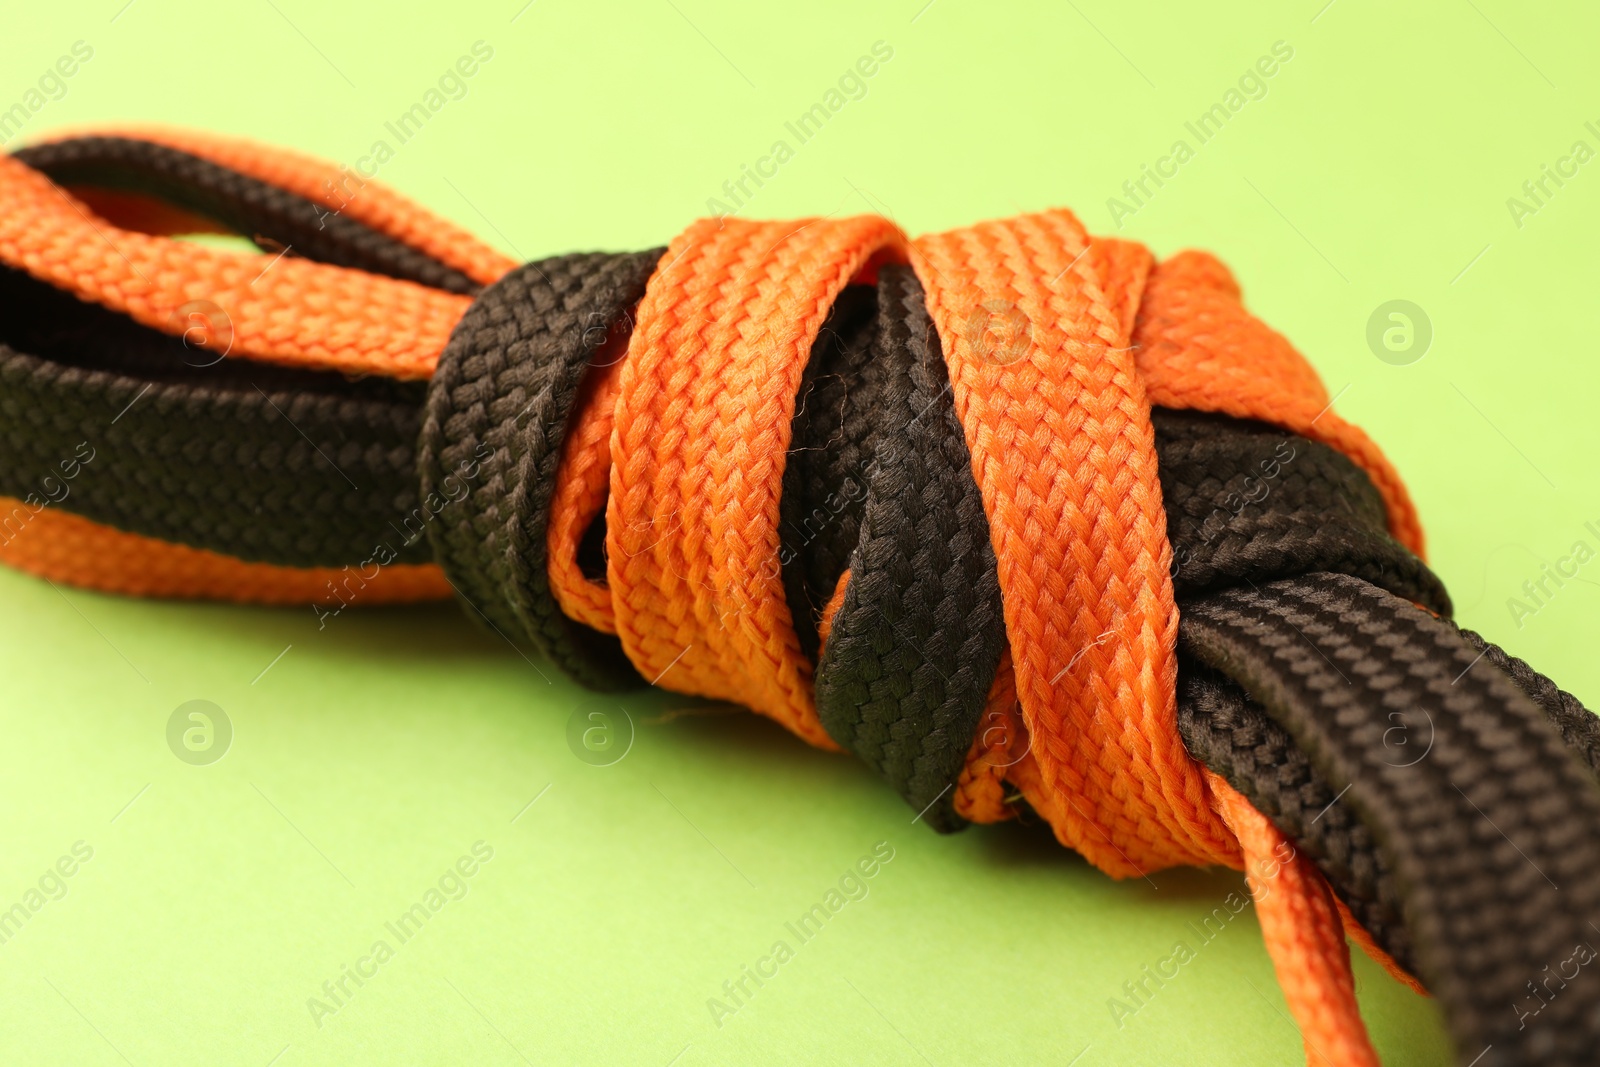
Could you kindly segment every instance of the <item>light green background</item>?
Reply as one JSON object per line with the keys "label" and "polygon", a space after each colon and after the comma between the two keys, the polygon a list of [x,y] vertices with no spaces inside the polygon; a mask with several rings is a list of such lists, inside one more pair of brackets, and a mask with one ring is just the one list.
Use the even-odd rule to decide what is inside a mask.
{"label": "light green background", "polygon": [[[1,574],[0,909],[81,839],[95,854],[0,952],[0,1058],[9,1063],[176,1065],[905,1063],[1286,1064],[1301,1057],[1251,915],[1244,915],[1119,1030],[1106,1003],[1238,884],[1230,873],[1177,872],[1116,884],[1052,844],[1038,826],[931,835],[858,765],[809,750],[771,725],[666,694],[628,700],[638,740],[617,766],[585,766],[566,747],[565,724],[584,697],[447,607],[346,612],[320,632],[310,611],[135,602],[67,590]],[[1571,583],[1519,629],[1505,602],[1599,518],[1594,304],[1600,163],[1590,163],[1518,228],[1505,202],[1600,120],[1592,53],[1599,26],[1587,5],[1464,1],[1009,5],[960,0],[778,7],[695,0],[592,4],[556,0],[345,5],[307,0],[102,0],[18,7],[0,38],[0,107],[15,101],[77,39],[95,54],[25,132],[107,120],[161,121],[243,134],[352,163],[478,39],[495,55],[379,176],[518,256],[664,243],[880,39],[894,57],[760,192],[747,211],[760,217],[879,209],[914,233],[1052,205],[1072,205],[1096,231],[1112,229],[1106,203],[1280,39],[1294,58],[1124,226],[1160,253],[1206,246],[1232,264],[1254,309],[1296,342],[1409,479],[1463,618],[1591,700],[1600,698],[1595,575]],[[716,1028],[705,1005],[879,840],[895,859],[737,1015]],[[320,1029],[306,1004],[480,838],[495,858]],[[1361,1001],[1386,1063],[1449,1063],[1436,1010],[1360,961]],[[218,702],[236,726],[231,752],[208,768],[184,765],[165,746],[167,716],[193,697]],[[1364,341],[1373,308],[1399,297],[1424,307],[1436,333],[1427,357],[1408,367],[1381,363]]]}

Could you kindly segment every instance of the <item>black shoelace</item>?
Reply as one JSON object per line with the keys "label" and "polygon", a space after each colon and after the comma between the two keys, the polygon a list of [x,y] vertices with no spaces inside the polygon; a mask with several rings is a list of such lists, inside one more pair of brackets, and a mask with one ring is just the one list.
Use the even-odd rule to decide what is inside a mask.
{"label": "black shoelace", "polygon": [[[1262,423],[1159,409],[1153,415],[1180,613],[1180,731],[1194,758],[1224,777],[1306,853],[1376,942],[1438,995],[1464,1064],[1588,1064],[1600,1045],[1600,967],[1550,981],[1551,968],[1600,935],[1600,723],[1577,701],[1524,663],[1452,623],[1443,584],[1386,531],[1382,500],[1364,473],[1337,451]],[[379,541],[401,544],[400,562],[438,562],[475,613],[592,688],[642,685],[616,641],[566,617],[546,579],[545,544],[555,472],[586,369],[604,343],[617,340],[661,252],[559,256],[522,267],[479,293],[426,386],[222,360],[5,268],[0,277],[0,494],[25,497],[94,426],[99,459],[78,476],[65,509],[117,528],[244,559],[298,567],[358,565]],[[804,650],[816,661],[817,710],[826,729],[943,831],[962,826],[951,799],[1000,664],[1005,632],[987,524],[921,288],[908,268],[883,267],[875,287],[848,287],[814,347],[794,419],[781,503],[784,585]],[[17,153],[54,179],[152,194],[295,254],[473,294],[470,280],[421,253],[290,193],[173,149],[124,138],[82,138]],[[459,500],[441,492],[451,471],[476,456],[485,472]],[[443,501],[424,536],[408,535],[404,519],[432,498]],[[850,575],[825,645],[817,623],[845,572]]]}

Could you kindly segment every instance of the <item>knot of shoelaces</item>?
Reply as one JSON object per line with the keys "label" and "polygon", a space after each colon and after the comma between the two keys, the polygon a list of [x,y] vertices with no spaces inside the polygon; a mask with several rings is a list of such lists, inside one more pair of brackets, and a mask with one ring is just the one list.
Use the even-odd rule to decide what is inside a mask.
{"label": "knot of shoelaces", "polygon": [[[1442,1001],[1463,1063],[1589,1062],[1600,970],[1586,969],[1554,998],[1529,999],[1522,980],[1568,955],[1600,907],[1600,721],[1532,668],[1448,621],[1450,599],[1421,559],[1421,531],[1401,482],[1368,438],[1338,417],[1314,371],[1286,341],[1247,312],[1227,268],[1201,252],[1156,262],[1141,245],[1089,236],[1070,212],[1050,211],[910,240],[883,218],[697,222],[663,250],[559,256],[521,266],[382,187],[296,154],[196,133],[143,131],[41,144],[0,159],[0,523],[0,560],[56,580],[125,593],[316,605],[321,626],[346,605],[457,596],[484,623],[595,689],[653,684],[753,707],[817,746],[852,751],[941,831],[1035,810],[1066,843],[1115,876],[1217,861],[1245,869],[1280,980],[1312,1061],[1375,1063],[1356,1008],[1344,930],[1404,982],[1420,974]],[[211,230],[251,235],[266,254],[246,256],[167,237]],[[1427,741],[1422,758],[1390,744],[1395,734]]]}
{"label": "knot of shoelaces", "polygon": [[[1126,877],[1180,864],[1238,863],[1236,847],[1176,729],[1176,580],[1189,577],[1169,544],[1151,403],[1269,419],[1349,452],[1386,496],[1395,532],[1417,546],[1414,518],[1397,480],[1365,438],[1331,413],[1317,377],[1293,350],[1243,311],[1232,278],[1211,258],[1193,254],[1156,267],[1140,245],[1090,238],[1070,213],[1052,211],[911,241],[880,217],[759,224],[736,219],[699,221],[663,251],[627,256],[567,256],[521,266],[485,290],[456,328],[430,384],[419,461],[423,497],[439,502],[428,536],[458,594],[496,628],[527,639],[589,686],[635,680],[753,707],[819,747],[847,746],[889,779],[931,822],[944,827],[988,803],[1015,754],[1037,778],[1056,833],[1106,871]],[[1383,533],[1382,504],[1347,490],[1358,503],[1350,522],[1422,587],[1426,570]],[[1292,482],[1343,457],[1323,446]],[[1344,485],[1365,476],[1346,462]]]}

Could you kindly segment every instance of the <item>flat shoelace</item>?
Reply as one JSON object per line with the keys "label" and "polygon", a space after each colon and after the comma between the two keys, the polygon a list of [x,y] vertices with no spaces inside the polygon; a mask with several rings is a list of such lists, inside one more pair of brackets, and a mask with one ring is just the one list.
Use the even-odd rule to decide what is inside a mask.
{"label": "flat shoelace", "polygon": [[[1461,1049],[1503,1047],[1506,1017],[1530,996],[1524,984],[1592,939],[1591,917],[1600,914],[1600,794],[1591,769],[1573,756],[1531,698],[1500,670],[1472,670],[1481,653],[1451,625],[1351,576],[1317,573],[1249,588],[1236,587],[1186,606],[1182,630],[1187,654],[1234,679],[1289,734],[1384,847],[1397,881],[1408,888],[1403,901],[1418,966],[1444,1004]],[[1530,1002],[1540,1025],[1522,1029],[1521,1051],[1533,1062],[1580,1062],[1594,1053],[1593,1018],[1600,999],[1600,976],[1580,968],[1561,977],[1560,995]],[[1213,699],[1243,703],[1236,688]],[[1385,742],[1402,735],[1410,741],[1404,747]]]}
{"label": "flat shoelace", "polygon": [[[966,419],[1023,336],[1060,322],[1061,345],[1131,352],[1154,412],[1142,523],[1165,524],[1181,642],[1175,727],[1210,773],[1216,813],[1243,849],[1269,938],[1300,939],[1284,987],[1308,1037],[1349,1063],[1370,1057],[1326,932],[1335,906],[1304,937],[1258,883],[1264,876],[1313,908],[1322,876],[1384,951],[1426,979],[1445,1004],[1463,1061],[1580,1063],[1595,1034],[1587,986],[1525,1028],[1499,1003],[1553,959],[1592,908],[1599,844],[1588,840],[1600,730],[1581,705],[1522,663],[1413,605],[1448,615],[1443,587],[1411,552],[1421,541],[1399,483],[1363,436],[1318,409],[1317,390],[1271,389],[1306,373],[1277,335],[1228,310],[1238,291],[1209,257],[1170,260],[1151,275],[1136,246],[1076,244],[1072,228],[970,231],[915,246],[917,270],[870,261],[899,238],[873,221],[789,250],[790,227],[694,229],[665,255],[561,257],[514,270],[375,187],[345,199],[313,162],[195,135],[160,135],[168,144],[99,137],[26,150],[46,174],[136,195],[95,205],[161,233],[194,225],[160,212],[148,196],[309,256],[463,294],[491,281],[443,346],[430,319],[403,339],[391,322],[330,347],[303,324],[281,336],[231,323],[228,341],[303,368],[373,369],[411,379],[440,366],[428,387],[226,360],[157,332],[172,322],[118,291],[121,266],[94,272],[88,293],[136,321],[63,295],[64,269],[7,270],[0,386],[11,424],[0,438],[0,491],[26,500],[92,426],[107,443],[49,512],[24,511],[38,531],[77,535],[56,556],[8,536],[0,557],[90,584],[148,592],[315,599],[309,578],[371,566],[376,543],[395,548],[358,590],[368,601],[448,593],[433,559],[481,617],[593,685],[624,684],[682,668],[708,693],[761,662],[759,704],[812,740],[853,750],[941,828],[1009,815],[1008,780],[1069,839],[1119,869],[1097,815],[1051,810],[1078,757],[1070,747],[1040,765],[1036,732],[1016,714],[1015,667],[998,618],[1009,609],[988,510],[1033,490],[1006,450],[989,455],[993,418]],[[129,584],[112,562],[73,569],[72,547],[98,542],[172,560],[173,586]],[[1115,627],[1091,615],[1061,666],[1094,678],[1126,661]],[[1083,277],[1066,301],[1019,266],[1011,240],[1042,241]],[[778,545],[735,578],[715,554],[733,505],[748,511],[730,526]],[[1281,832],[1319,866],[1268,872],[1259,861]],[[1439,751],[1415,774],[1391,741],[1396,726]],[[661,600],[644,614],[613,618],[608,607],[630,583]],[[1088,414],[1113,443],[1139,428],[1115,404]],[[1081,445],[1094,437],[1027,424],[1010,441]],[[749,334],[780,323],[798,298],[810,315],[795,333]],[[1258,381],[1224,358],[1228,344],[1257,352]],[[681,407],[685,375],[710,382],[704,401]],[[336,300],[365,300],[376,283],[338,281]],[[709,640],[688,665],[673,657],[683,634]],[[51,190],[23,181],[22,203],[39,205]],[[1275,420],[1316,440],[1246,419],[1270,409]],[[771,493],[758,507],[728,477]],[[983,289],[1004,276],[1019,279],[1002,299]],[[1027,416],[1026,394],[992,418]],[[792,354],[757,363],[764,340]],[[1136,281],[1095,293],[1094,283],[1126,275]],[[768,643],[787,616],[793,643]]]}

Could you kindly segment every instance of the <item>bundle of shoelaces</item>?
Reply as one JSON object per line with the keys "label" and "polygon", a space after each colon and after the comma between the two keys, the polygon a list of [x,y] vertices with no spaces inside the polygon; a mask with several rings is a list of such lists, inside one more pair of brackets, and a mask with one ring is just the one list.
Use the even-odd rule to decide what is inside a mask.
{"label": "bundle of shoelaces", "polygon": [[[649,684],[750,707],[821,748],[854,753],[939,831],[1034,812],[1068,846],[1119,879],[1185,864],[1243,869],[1286,1000],[1312,1063],[1376,1064],[1354,997],[1349,941],[1441,1006],[1462,1064],[1591,1064],[1600,1036],[1600,819],[1600,726],[1579,702],[1521,661],[1454,623],[1404,486],[1372,441],[1338,416],[1310,364],[1245,308],[1229,270],[1204,252],[1157,260],[1140,244],[1090,236],[1068,211],[1044,212],[911,239],[882,217],[697,221],[663,249],[515,262],[350,170],[255,144],[171,130],[121,130],[42,143],[0,159],[0,560],[53,581],[124,594],[343,607],[456,596],[477,619],[597,690]],[[258,253],[183,238],[200,232],[244,235]]]}

